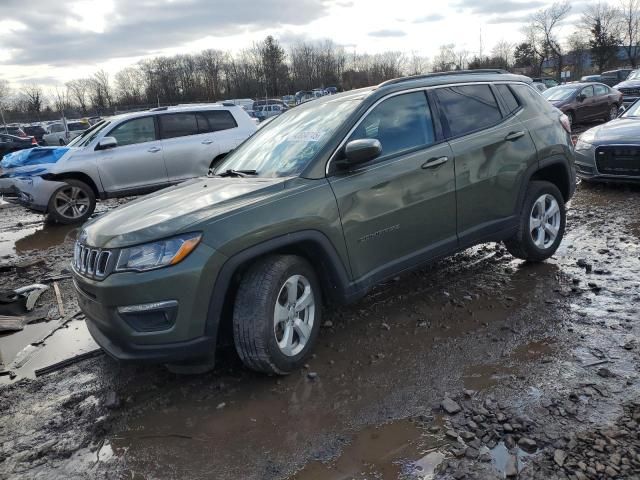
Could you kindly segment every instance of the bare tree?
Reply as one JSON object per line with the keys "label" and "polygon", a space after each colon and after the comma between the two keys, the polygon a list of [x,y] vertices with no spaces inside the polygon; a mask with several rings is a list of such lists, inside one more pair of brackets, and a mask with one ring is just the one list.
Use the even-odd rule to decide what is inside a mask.
{"label": "bare tree", "polygon": [[500,64],[500,68],[507,69],[511,68],[514,63],[514,44],[513,44],[503,39],[498,41],[493,48],[491,53],[493,58],[497,59],[499,64]]}
{"label": "bare tree", "polygon": [[433,63],[433,67],[434,71],[439,72],[451,70],[455,69],[457,57],[454,51],[454,44],[449,44],[447,45],[441,45],[438,54],[434,58]]}
{"label": "bare tree", "polygon": [[429,62],[427,57],[422,56],[418,55],[414,50],[407,62],[407,68],[406,75],[412,76],[424,74],[428,72],[429,66]]}
{"label": "bare tree", "polygon": [[90,87],[90,80],[86,78],[82,78],[80,79],[76,79],[65,83],[69,93],[69,99],[77,104],[81,111],[83,115],[87,113],[89,89]]}
{"label": "bare tree", "polygon": [[57,112],[63,112],[70,109],[71,107],[69,99],[69,93],[68,89],[62,89],[56,86],[52,94],[53,98],[53,106]]}
{"label": "bare tree", "polygon": [[624,48],[631,66],[635,69],[638,63],[638,45],[640,42],[640,0],[622,0],[620,6],[619,14],[620,24],[620,31],[621,39],[624,44]]}
{"label": "bare tree", "polygon": [[463,49],[455,51],[455,66],[457,70],[463,70],[468,68],[470,52],[466,49]]}
{"label": "bare tree", "polygon": [[107,72],[101,69],[92,76],[90,80],[90,97],[94,107],[100,111],[111,106],[112,104],[112,98],[111,89],[109,81],[109,76]]}
{"label": "bare tree", "polygon": [[41,87],[37,85],[26,85],[22,87],[20,95],[23,101],[24,109],[29,113],[38,115],[43,108],[44,100],[44,95],[43,91]]}
{"label": "bare tree", "polygon": [[558,29],[561,23],[568,15],[571,9],[571,5],[565,0],[563,1],[554,3],[546,9],[542,9],[532,15],[531,18],[530,30],[532,34],[536,36],[535,44],[542,46],[542,51],[547,50],[552,53],[557,62],[556,76],[560,81],[563,64],[563,50],[558,35]]}

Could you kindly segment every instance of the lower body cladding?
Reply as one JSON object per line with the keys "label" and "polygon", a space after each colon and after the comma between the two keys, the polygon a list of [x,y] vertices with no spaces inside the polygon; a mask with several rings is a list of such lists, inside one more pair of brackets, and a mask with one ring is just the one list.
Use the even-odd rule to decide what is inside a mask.
{"label": "lower body cladding", "polygon": [[56,181],[46,180],[39,176],[17,177],[13,178],[14,187],[18,194],[18,199],[21,204],[26,207],[37,211],[46,212],[48,208],[49,202],[52,196],[57,189],[65,185],[65,183]]}
{"label": "lower body cladding", "polygon": [[214,354],[219,320],[211,311],[211,299],[217,273],[227,258],[202,243],[185,260],[176,265],[146,272],[124,272],[114,273],[101,281],[89,279],[74,270],[74,281],[79,305],[85,316],[88,329],[96,342],[111,356],[119,360],[132,360],[162,363],[209,357]]}
{"label": "lower body cladding", "polygon": [[593,146],[587,150],[575,150],[575,164],[578,177],[588,181],[616,182],[627,183],[640,183],[640,145],[602,145],[600,146]]}

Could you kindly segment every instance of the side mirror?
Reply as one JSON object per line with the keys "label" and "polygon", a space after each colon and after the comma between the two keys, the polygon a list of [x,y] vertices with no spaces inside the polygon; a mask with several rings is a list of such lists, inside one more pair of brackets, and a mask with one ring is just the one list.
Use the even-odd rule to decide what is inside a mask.
{"label": "side mirror", "polygon": [[379,140],[375,139],[359,139],[357,140],[353,140],[347,143],[344,151],[345,155],[345,159],[342,163],[349,166],[361,164],[374,159],[381,155],[382,151],[382,146]]}
{"label": "side mirror", "polygon": [[103,137],[98,143],[96,147],[96,150],[104,150],[114,148],[117,146],[117,140],[113,137]]}

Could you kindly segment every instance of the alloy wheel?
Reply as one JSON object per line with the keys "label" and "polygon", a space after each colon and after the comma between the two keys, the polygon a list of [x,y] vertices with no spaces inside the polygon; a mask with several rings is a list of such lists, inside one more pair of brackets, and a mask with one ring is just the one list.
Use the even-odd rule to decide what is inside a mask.
{"label": "alloy wheel", "polygon": [[534,244],[541,249],[546,249],[552,246],[558,235],[561,223],[561,212],[557,201],[551,194],[544,194],[537,199],[534,203],[530,214],[529,231]]}
{"label": "alloy wheel", "polygon": [[315,316],[315,297],[311,284],[307,278],[301,275],[293,275],[286,280],[281,288],[277,298],[274,313],[274,333],[279,349],[285,356],[292,357],[301,353],[309,341],[313,327]]}
{"label": "alloy wheel", "polygon": [[618,115],[618,106],[617,108],[614,104],[613,106],[611,106],[609,114],[609,120],[614,120]]}
{"label": "alloy wheel", "polygon": [[54,207],[60,216],[70,219],[77,219],[83,216],[91,206],[91,200],[85,191],[77,186],[69,185],[70,186],[63,187],[56,192],[54,199]]}

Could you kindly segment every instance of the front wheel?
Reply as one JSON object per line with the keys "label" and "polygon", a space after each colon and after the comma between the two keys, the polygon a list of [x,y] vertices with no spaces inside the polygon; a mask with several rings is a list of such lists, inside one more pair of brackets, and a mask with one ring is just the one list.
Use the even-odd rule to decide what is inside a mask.
{"label": "front wheel", "polygon": [[65,184],[57,189],[50,198],[48,208],[48,220],[55,223],[66,224],[82,223],[88,219],[95,209],[96,203],[95,195],[91,187],[85,183],[81,181],[73,179],[65,180]]}
{"label": "front wheel", "polygon": [[618,116],[619,108],[617,105],[613,104],[610,108],[608,115],[608,118],[605,120],[610,121],[616,119]]}
{"label": "front wheel", "polygon": [[289,255],[274,255],[257,262],[249,268],[242,278],[236,296],[233,314],[233,330],[236,349],[242,361],[248,368],[265,373],[285,375],[301,367],[315,344],[321,323],[321,293],[315,272],[309,263],[301,257]]}
{"label": "front wheel", "polygon": [[555,185],[546,181],[531,181],[528,187],[522,211],[520,215],[518,230],[514,236],[504,242],[509,253],[518,258],[533,262],[540,262],[546,260],[554,254],[563,238],[566,222],[566,211],[563,197]]}

